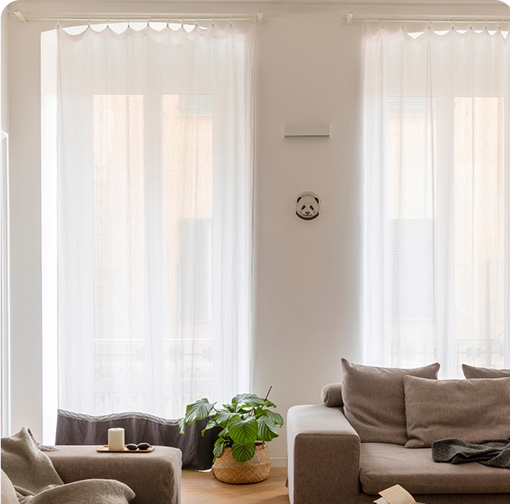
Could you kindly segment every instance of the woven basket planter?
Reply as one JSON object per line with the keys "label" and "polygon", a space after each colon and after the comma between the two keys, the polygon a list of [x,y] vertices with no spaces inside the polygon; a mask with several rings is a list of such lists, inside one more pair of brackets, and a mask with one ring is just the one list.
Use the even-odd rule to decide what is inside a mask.
{"label": "woven basket planter", "polygon": [[234,459],[231,452],[231,448],[225,448],[222,456],[216,459],[212,467],[212,471],[215,477],[220,481],[231,484],[242,484],[257,483],[267,479],[270,472],[271,461],[268,449],[264,442],[256,447],[255,455],[252,459],[246,462],[239,462]]}

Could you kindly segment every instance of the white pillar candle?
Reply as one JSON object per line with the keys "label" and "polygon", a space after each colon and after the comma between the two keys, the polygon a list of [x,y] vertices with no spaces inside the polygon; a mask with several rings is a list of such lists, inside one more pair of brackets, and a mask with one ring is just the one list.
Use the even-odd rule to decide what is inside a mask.
{"label": "white pillar candle", "polygon": [[108,444],[109,450],[118,451],[123,451],[125,444],[125,432],[123,428],[110,428],[108,431]]}

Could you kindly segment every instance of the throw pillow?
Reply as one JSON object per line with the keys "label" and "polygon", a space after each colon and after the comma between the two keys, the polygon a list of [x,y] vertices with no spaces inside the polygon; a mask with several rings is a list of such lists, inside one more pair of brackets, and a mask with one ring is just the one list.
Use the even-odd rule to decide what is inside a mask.
{"label": "throw pillow", "polygon": [[321,399],[324,405],[328,407],[339,407],[343,406],[342,389],[342,383],[332,383],[334,384],[329,384],[323,387],[321,391]]}
{"label": "throw pillow", "polygon": [[464,364],[462,366],[465,378],[470,379],[493,378],[499,378],[510,377],[510,369],[493,369],[480,367],[476,367]]}
{"label": "throw pillow", "polygon": [[3,470],[1,472],[1,504],[18,504],[18,501],[15,490],[10,480]]}
{"label": "throw pillow", "polygon": [[343,376],[342,392],[345,416],[360,437],[362,442],[374,442],[404,445],[407,441],[403,377],[409,375],[436,380],[440,365],[436,363],[425,367],[410,369],[387,368],[356,365],[342,358]]}
{"label": "throw pillow", "polygon": [[454,438],[471,443],[479,443],[485,440],[510,439],[510,378],[433,381],[410,376],[403,377],[405,392],[405,407],[408,441],[405,446],[409,448],[430,447],[434,441],[445,439]]}

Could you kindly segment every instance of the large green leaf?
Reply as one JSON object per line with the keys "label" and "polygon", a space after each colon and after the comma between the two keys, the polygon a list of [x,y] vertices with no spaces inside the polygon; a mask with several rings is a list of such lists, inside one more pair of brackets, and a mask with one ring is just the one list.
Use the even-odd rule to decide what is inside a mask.
{"label": "large green leaf", "polygon": [[238,404],[246,404],[252,406],[264,406],[266,402],[255,394],[250,394],[244,393],[246,394],[240,394],[235,396],[232,400],[232,403],[235,407]]}
{"label": "large green leaf", "polygon": [[214,407],[215,403],[211,404],[208,400],[204,398],[199,400],[196,402],[187,406],[185,418],[185,422],[191,425],[194,424],[195,421],[200,420],[207,418]]}
{"label": "large green leaf", "polygon": [[217,425],[224,427],[228,422],[235,414],[231,412],[223,410],[220,410],[214,417],[214,419]]}
{"label": "large green leaf", "polygon": [[218,437],[225,438],[229,437],[228,436],[228,429],[226,426],[218,435]]}
{"label": "large green leaf", "polygon": [[225,446],[225,439],[221,438],[218,438],[215,443],[213,450],[213,454],[215,458],[219,458],[223,454]]}
{"label": "large green leaf", "polygon": [[266,414],[257,419],[258,429],[258,439],[262,441],[270,441],[278,436],[277,428],[275,423]]}
{"label": "large green leaf", "polygon": [[284,423],[283,417],[279,414],[270,410],[266,410],[265,413],[276,425],[281,427],[285,424]]}
{"label": "large green leaf", "polygon": [[255,443],[251,443],[243,444],[233,443],[232,448],[232,454],[233,458],[239,462],[246,462],[252,459],[255,453],[256,448]]}
{"label": "large green leaf", "polygon": [[214,419],[210,419],[212,420],[209,420],[206,426],[202,431],[202,436],[204,436],[206,431],[218,426],[215,420]]}
{"label": "large green leaf", "polygon": [[257,440],[258,430],[257,420],[253,417],[245,419],[237,415],[230,419],[227,425],[229,435],[235,443],[242,444],[242,445],[255,442]]}

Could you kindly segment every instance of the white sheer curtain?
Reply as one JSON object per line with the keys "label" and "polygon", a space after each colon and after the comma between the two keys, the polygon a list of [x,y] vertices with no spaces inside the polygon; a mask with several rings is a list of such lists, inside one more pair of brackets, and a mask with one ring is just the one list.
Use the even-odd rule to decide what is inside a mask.
{"label": "white sheer curtain", "polygon": [[172,418],[183,416],[186,404],[205,396],[220,402],[249,389],[250,365],[253,129],[252,86],[254,29],[234,25],[229,28],[157,29],[148,26],[138,32],[130,28],[118,34],[109,27],[97,32],[89,27],[77,36],[58,29],[58,303],[59,407],[88,414],[104,414],[121,411],[141,411]]}
{"label": "white sheer curtain", "polygon": [[430,30],[415,38],[402,30],[392,35],[384,30],[366,39],[365,89],[364,262],[364,357],[368,363],[406,367],[417,366],[436,360],[441,361],[443,378],[460,376],[462,362],[489,367],[510,367],[510,42],[504,33],[472,30],[439,34]]}

